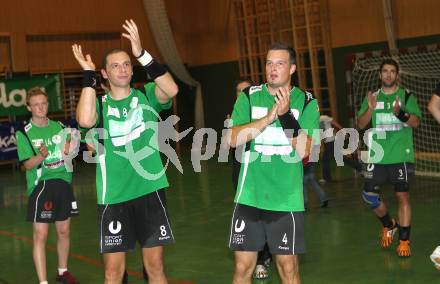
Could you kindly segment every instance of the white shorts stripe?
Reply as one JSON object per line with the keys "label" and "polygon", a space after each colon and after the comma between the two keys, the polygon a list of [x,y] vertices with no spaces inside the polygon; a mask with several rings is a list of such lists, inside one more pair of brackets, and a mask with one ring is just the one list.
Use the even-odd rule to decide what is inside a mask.
{"label": "white shorts stripe", "polygon": [[100,243],[100,249],[102,253],[103,251],[103,233],[104,231],[103,224],[105,213],[105,212],[107,209],[109,205],[107,204],[104,209],[102,214],[101,215],[101,220],[100,224],[101,228]]}
{"label": "white shorts stripe", "polygon": [[34,223],[38,222],[36,221],[37,219],[38,203],[38,201],[40,197],[40,196],[43,192],[45,188],[45,179],[43,182],[43,186],[41,190],[36,199],[35,204],[34,222]]}
{"label": "white shorts stripe", "polygon": [[293,212],[291,212],[292,221],[293,225],[292,227],[293,227],[292,245],[292,252],[294,256],[295,254],[295,232],[296,234],[295,220]]}
{"label": "white shorts stripe", "polygon": [[168,217],[166,213],[166,210],[163,204],[161,199],[160,198],[158,191],[156,191],[156,194],[159,201],[163,210],[163,212],[165,216],[169,229],[170,229],[171,236],[174,240],[174,238],[172,230]]}

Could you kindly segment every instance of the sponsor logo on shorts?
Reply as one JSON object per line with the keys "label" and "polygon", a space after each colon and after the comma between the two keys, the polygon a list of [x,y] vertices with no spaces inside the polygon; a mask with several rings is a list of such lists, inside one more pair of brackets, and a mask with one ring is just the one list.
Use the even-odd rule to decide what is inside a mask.
{"label": "sponsor logo on shorts", "polygon": [[44,204],[44,209],[48,211],[51,211],[53,208],[53,203],[50,201],[46,201]]}
{"label": "sponsor logo on shorts", "polygon": [[239,224],[239,219],[237,219],[235,223],[234,229],[236,233],[241,233],[245,228],[245,224],[244,220],[241,220],[240,225]]}
{"label": "sponsor logo on shorts", "polygon": [[166,229],[166,226],[164,225],[162,225],[159,227],[160,231],[160,235],[162,235],[158,238],[160,241],[170,239],[170,235],[168,233]]}
{"label": "sponsor logo on shorts", "polygon": [[246,225],[244,220],[239,220],[238,218],[235,222],[234,227],[234,232],[232,235],[232,239],[231,237],[232,244],[240,245],[244,243],[245,236],[246,236],[245,234],[241,234],[244,230]]}
{"label": "sponsor logo on shorts", "polygon": [[231,238],[232,244],[240,245],[244,243],[245,236],[246,236],[245,234],[241,234],[233,233]]}
{"label": "sponsor logo on shorts", "polygon": [[43,219],[51,219],[53,214],[52,209],[53,211],[53,203],[50,201],[45,201],[43,205],[43,209],[40,214],[40,218]]}
{"label": "sponsor logo on shorts", "polygon": [[286,251],[289,251],[290,250],[290,246],[278,246],[278,249]]}
{"label": "sponsor logo on shorts", "polygon": [[106,247],[113,246],[118,246],[122,244],[122,235],[111,235],[109,236],[105,236],[104,243],[104,244]]}
{"label": "sponsor logo on shorts", "polygon": [[[111,223],[110,221],[108,228],[110,233],[114,235],[120,232],[122,228],[122,226],[120,222],[118,221],[116,221],[116,223],[113,221]],[[115,225],[115,223],[116,224],[116,228]]]}
{"label": "sponsor logo on shorts", "polygon": [[283,237],[281,241],[282,242],[285,244],[284,246],[280,245],[279,244],[278,249],[286,251],[290,250],[290,246],[286,245],[288,244],[288,240],[287,233],[284,233]]}
{"label": "sponsor logo on shorts", "polygon": [[122,227],[122,225],[120,221],[111,221],[109,224],[108,228],[109,232],[113,235],[106,235],[104,238],[104,245],[108,247],[111,246],[118,246],[122,244],[122,235],[115,235],[117,234],[121,231]]}

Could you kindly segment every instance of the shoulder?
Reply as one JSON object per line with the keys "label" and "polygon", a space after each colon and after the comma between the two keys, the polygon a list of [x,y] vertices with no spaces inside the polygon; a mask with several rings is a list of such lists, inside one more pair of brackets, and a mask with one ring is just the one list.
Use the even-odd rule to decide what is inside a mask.
{"label": "shoulder", "polygon": [[255,96],[256,95],[262,91],[263,87],[263,85],[252,85],[247,87],[242,90],[243,93],[248,96],[253,95]]}
{"label": "shoulder", "polygon": [[20,129],[24,134],[28,133],[32,128],[33,126],[31,122],[29,121],[30,122],[25,122],[23,126],[24,127]]}
{"label": "shoulder", "polygon": [[304,97],[305,102],[308,103],[314,100],[315,100],[315,98],[312,93],[309,92],[300,88],[295,86],[292,90],[291,95],[297,95]]}

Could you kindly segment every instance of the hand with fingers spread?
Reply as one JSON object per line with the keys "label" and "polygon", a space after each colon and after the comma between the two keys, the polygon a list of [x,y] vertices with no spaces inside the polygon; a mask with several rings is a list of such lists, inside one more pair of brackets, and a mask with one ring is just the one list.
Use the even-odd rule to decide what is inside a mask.
{"label": "hand with fingers spread", "polygon": [[125,20],[125,24],[124,22],[123,27],[125,29],[126,33],[122,33],[122,36],[130,40],[133,55],[137,58],[141,55],[143,49],[142,48],[139,34],[137,26],[134,21],[131,19],[129,20]]}
{"label": "hand with fingers spread", "polygon": [[369,91],[368,94],[368,105],[371,110],[374,110],[376,108],[377,102],[377,97],[376,99],[377,93],[375,92]]}
{"label": "hand with fingers spread", "polygon": [[288,88],[284,87],[281,87],[276,91],[275,96],[275,101],[278,107],[277,115],[279,116],[284,114],[288,112],[290,108],[290,92]]}
{"label": "hand with fingers spread", "polygon": [[72,46],[72,50],[75,58],[83,69],[84,70],[89,70],[93,71],[97,68],[96,67],[91,58],[90,54],[87,54],[85,57],[83,54],[81,45],[75,44],[73,45]]}

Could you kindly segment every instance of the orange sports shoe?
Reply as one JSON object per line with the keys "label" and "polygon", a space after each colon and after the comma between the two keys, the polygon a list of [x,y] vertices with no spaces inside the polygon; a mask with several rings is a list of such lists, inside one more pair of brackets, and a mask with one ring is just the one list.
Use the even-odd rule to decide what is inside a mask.
{"label": "orange sports shoe", "polygon": [[396,249],[397,254],[402,257],[407,257],[411,256],[411,254],[410,241],[408,240],[405,241],[401,240],[400,239],[398,247]]}
{"label": "orange sports shoe", "polygon": [[380,243],[383,248],[387,248],[392,244],[394,237],[394,236],[398,229],[397,224],[397,222],[393,219],[392,218],[393,225],[391,228],[387,227],[383,227],[381,231],[380,238]]}

